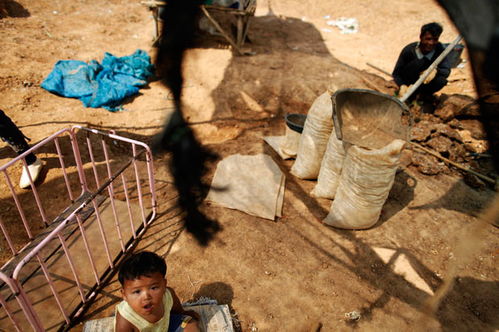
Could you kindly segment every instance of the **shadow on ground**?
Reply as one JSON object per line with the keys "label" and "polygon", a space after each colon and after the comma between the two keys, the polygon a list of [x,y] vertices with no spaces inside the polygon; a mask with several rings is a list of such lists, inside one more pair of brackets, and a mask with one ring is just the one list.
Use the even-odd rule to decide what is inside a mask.
{"label": "shadow on ground", "polygon": [[28,17],[30,16],[30,12],[18,2],[17,1],[9,0],[4,0],[0,2],[0,19],[8,17],[23,18]]}

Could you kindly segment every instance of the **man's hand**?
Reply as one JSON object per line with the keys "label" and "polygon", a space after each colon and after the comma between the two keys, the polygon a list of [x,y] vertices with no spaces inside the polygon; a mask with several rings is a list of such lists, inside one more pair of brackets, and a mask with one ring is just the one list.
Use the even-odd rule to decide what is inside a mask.
{"label": "man's hand", "polygon": [[430,82],[435,78],[437,70],[433,69],[424,81],[424,84],[428,84]]}
{"label": "man's hand", "polygon": [[398,95],[400,96],[398,97],[401,97],[405,95],[408,90],[409,87],[405,85],[401,85],[399,89]]}

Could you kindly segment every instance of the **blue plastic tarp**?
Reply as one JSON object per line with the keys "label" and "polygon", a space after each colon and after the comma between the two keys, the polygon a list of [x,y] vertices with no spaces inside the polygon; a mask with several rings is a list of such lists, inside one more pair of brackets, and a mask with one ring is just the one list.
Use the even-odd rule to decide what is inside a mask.
{"label": "blue plastic tarp", "polygon": [[153,66],[151,63],[149,55],[143,50],[138,50],[130,56],[116,57],[111,54],[106,52],[101,65],[97,60],[92,60],[88,63],[76,60],[61,60],[56,63],[53,70],[42,83],[41,87],[55,94],[66,97],[80,99],[85,107],[99,108],[100,107],[113,111],[119,110],[124,99],[138,93],[140,87],[147,84],[147,79],[153,75]]}

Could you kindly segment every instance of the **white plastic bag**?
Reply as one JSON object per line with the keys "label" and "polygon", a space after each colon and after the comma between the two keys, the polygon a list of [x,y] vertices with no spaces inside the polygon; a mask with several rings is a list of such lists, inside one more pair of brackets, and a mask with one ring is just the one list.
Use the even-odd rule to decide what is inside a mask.
{"label": "white plastic bag", "polygon": [[311,193],[314,197],[333,199],[335,196],[344,161],[346,156],[346,150],[348,149],[349,143],[339,140],[336,136],[334,127],[329,138],[325,154],[322,160],[316,186],[314,188]]}
{"label": "white plastic bag", "polygon": [[322,222],[335,227],[349,229],[362,229],[371,227],[377,222],[386,199],[393,184],[401,152],[405,144],[403,140],[398,139],[383,148],[375,150],[369,150],[353,145],[349,148],[345,159],[336,194],[328,215]]}
{"label": "white plastic bag", "polygon": [[333,127],[332,114],[332,104],[330,92],[325,92],[317,98],[309,109],[300,140],[298,148],[296,160],[291,169],[291,173],[297,177],[303,179],[317,179],[319,172],[323,156],[326,149],[327,143]]}

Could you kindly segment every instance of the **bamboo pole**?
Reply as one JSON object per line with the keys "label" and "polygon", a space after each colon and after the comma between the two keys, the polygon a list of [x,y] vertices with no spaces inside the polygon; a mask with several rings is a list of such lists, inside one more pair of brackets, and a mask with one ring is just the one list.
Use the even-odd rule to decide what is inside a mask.
{"label": "bamboo pole", "polygon": [[367,62],[366,65],[367,65],[379,71],[380,72],[385,74],[391,77],[392,77],[392,74],[374,65]]}
{"label": "bamboo pole", "polygon": [[[432,155],[440,159],[457,168],[470,173],[495,186],[496,191],[499,185],[498,181],[480,173],[474,170],[468,166],[464,166],[440,155],[437,151],[427,148],[415,142],[411,141],[409,143],[423,151]],[[419,86],[435,67],[447,56],[457,43],[462,40],[462,36],[458,35],[452,43],[447,46],[447,47],[440,55],[432,64],[421,76],[415,84],[413,84],[403,97],[398,100],[405,102]],[[366,64],[382,72],[391,76],[389,73],[373,65],[368,63]]]}
{"label": "bamboo pole", "polygon": [[468,172],[495,186],[497,185],[497,181],[474,170],[470,167],[464,166],[446,158],[440,155],[438,152],[431,149],[425,147],[415,142],[409,142],[409,143],[418,148],[444,161],[460,169]]}
{"label": "bamboo pole", "polygon": [[[425,147],[413,141],[409,141],[409,143],[423,151],[430,154],[447,163],[461,170],[468,172],[493,185],[494,185],[495,189],[499,191],[499,182],[496,180],[480,173],[472,169],[471,167],[462,165],[442,156],[436,151]],[[398,100],[404,101],[414,92],[421,83],[428,75],[442,60],[450,51],[462,38],[461,36],[457,36],[455,40],[450,44],[434,62],[422,75],[418,81],[410,88],[415,87],[412,91],[409,91],[401,98]],[[392,75],[380,68],[366,62],[366,64],[386,74],[391,76]]]}
{"label": "bamboo pole", "polygon": [[399,100],[405,102],[416,90],[428,76],[431,72],[450,52],[457,44],[463,38],[459,34],[452,43],[450,43],[447,47],[435,60],[426,70],[414,84],[410,86],[408,90]]}

